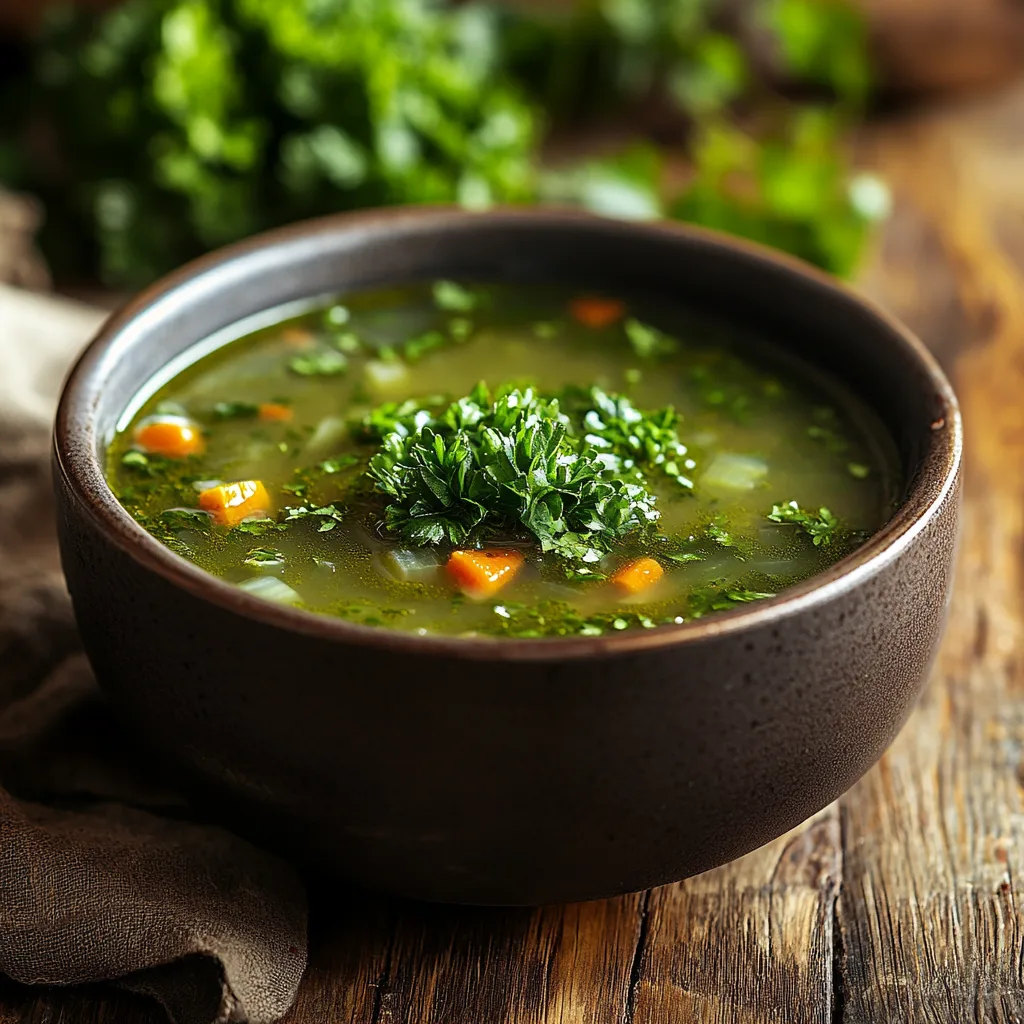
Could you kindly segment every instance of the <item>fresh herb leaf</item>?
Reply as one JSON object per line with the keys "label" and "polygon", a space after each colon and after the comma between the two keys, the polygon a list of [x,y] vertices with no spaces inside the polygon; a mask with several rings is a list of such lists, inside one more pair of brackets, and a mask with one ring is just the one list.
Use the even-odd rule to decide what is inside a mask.
{"label": "fresh herb leaf", "polygon": [[350,355],[358,353],[362,350],[363,346],[358,336],[354,332],[346,331],[331,338],[332,345],[340,351],[346,354]]}
{"label": "fresh herb leaf", "polygon": [[473,321],[465,317],[453,317],[448,323],[448,329],[449,333],[453,339],[459,342],[465,341],[472,334],[474,327]]}
{"label": "fresh herb leaf", "polygon": [[366,439],[379,440],[391,433],[408,434],[414,432],[431,421],[433,414],[431,410],[445,405],[445,399],[437,396],[420,400],[412,399],[401,402],[388,402],[374,408],[359,421],[359,429]]}
{"label": "fresh herb leaf", "polygon": [[234,532],[259,537],[275,532],[283,532],[288,529],[286,523],[279,523],[270,518],[253,518],[243,520],[234,527]]}
{"label": "fresh herb leaf", "polygon": [[847,469],[850,475],[861,480],[866,479],[870,474],[871,470],[869,465],[853,462],[847,464]]}
{"label": "fresh herb leaf", "polygon": [[232,401],[216,403],[213,409],[214,417],[220,420],[255,417],[260,412],[257,404],[245,401]]}
{"label": "fresh herb leaf", "polygon": [[542,547],[572,561],[596,562],[615,540],[658,519],[654,498],[634,473],[630,479],[617,475],[588,440],[571,435],[568,417],[561,411],[557,400],[541,398],[532,389],[501,391],[494,397],[481,385],[470,395],[453,403],[439,416],[412,425],[402,420],[398,429],[384,437],[380,451],[371,458],[368,474],[379,490],[392,499],[384,514],[387,527],[413,546],[446,543],[460,545],[488,531],[527,531]]}
{"label": "fresh herb leaf", "polygon": [[337,328],[347,324],[351,318],[350,310],[345,306],[341,304],[335,304],[328,308],[323,315],[324,323],[329,327]]}
{"label": "fresh herb leaf", "polygon": [[655,327],[645,324],[634,318],[628,318],[625,323],[625,330],[632,349],[639,358],[653,360],[671,355],[678,351],[679,345],[678,341]]}
{"label": "fresh herb leaf", "polygon": [[154,476],[164,474],[173,467],[171,460],[156,454],[148,454],[132,448],[122,456],[121,465],[135,472],[147,476]]}
{"label": "fresh herb leaf", "polygon": [[202,510],[181,508],[162,510],[160,517],[164,524],[173,529],[209,530],[212,522],[210,514]]}
{"label": "fresh herb leaf", "polygon": [[402,354],[410,362],[415,362],[431,351],[445,347],[449,341],[439,330],[431,330],[406,342],[402,348]]}
{"label": "fresh herb leaf", "polygon": [[646,413],[637,410],[627,398],[621,395],[611,396],[595,386],[587,393],[591,408],[582,415],[585,439],[601,452],[608,468],[620,474],[636,468],[656,468],[688,490],[693,488],[693,481],[683,473],[681,465],[687,454],[687,447],[680,441],[676,428],[681,419],[672,406]]}
{"label": "fresh herb leaf", "polygon": [[354,455],[342,455],[331,459],[325,460],[318,464],[317,469],[328,475],[332,475],[337,473],[356,464],[360,461],[358,457]]}
{"label": "fresh herb leaf", "polygon": [[432,290],[434,301],[437,307],[446,311],[459,312],[468,312],[477,308],[482,298],[479,293],[472,291],[453,281],[447,280],[438,280],[433,285]]}
{"label": "fresh herb leaf", "polygon": [[705,556],[696,552],[688,551],[682,551],[680,552],[665,553],[664,557],[678,564],[683,564],[691,562],[699,562],[704,560]]}
{"label": "fresh herb leaf", "polygon": [[243,561],[244,564],[254,567],[259,567],[282,564],[285,560],[284,554],[280,551],[276,549],[266,548],[255,548],[250,550]]}
{"label": "fresh herb leaf", "polygon": [[831,453],[841,453],[847,450],[849,446],[847,440],[830,427],[815,424],[807,428],[807,435],[813,439],[822,441]]}
{"label": "fresh herb leaf", "polygon": [[699,618],[712,612],[724,611],[742,604],[773,597],[773,593],[755,591],[739,585],[728,586],[722,579],[710,583],[690,593],[687,598],[689,618]]}
{"label": "fresh herb leaf", "polygon": [[322,519],[317,532],[328,532],[334,529],[339,522],[344,522],[344,512],[332,504],[325,506],[302,506],[286,508],[286,522],[310,519]]}
{"label": "fresh herb leaf", "polygon": [[731,533],[726,530],[717,522],[712,522],[706,528],[705,533],[708,538],[721,547],[729,548],[733,548],[737,547],[737,543]]}
{"label": "fresh herb leaf", "polygon": [[828,508],[822,507],[815,513],[802,509],[795,500],[786,503],[774,505],[767,518],[774,522],[797,525],[811,538],[815,546],[826,546],[830,545],[840,529],[840,522]]}
{"label": "fresh herb leaf", "polygon": [[346,373],[348,366],[348,360],[341,352],[334,350],[326,350],[315,353],[296,356],[289,360],[288,367],[292,372],[302,376],[332,376]]}

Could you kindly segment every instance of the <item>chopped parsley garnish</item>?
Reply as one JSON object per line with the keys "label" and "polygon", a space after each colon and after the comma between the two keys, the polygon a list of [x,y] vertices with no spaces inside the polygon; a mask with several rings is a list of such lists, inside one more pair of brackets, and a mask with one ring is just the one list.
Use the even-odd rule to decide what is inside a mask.
{"label": "chopped parsley garnish", "polygon": [[287,508],[286,522],[308,519],[321,519],[317,532],[328,532],[334,529],[339,522],[344,522],[344,512],[333,504],[325,506],[300,506]]}
{"label": "chopped parsley garnish", "polygon": [[440,331],[432,330],[406,342],[402,348],[402,354],[407,361],[415,362],[431,351],[444,347],[448,344],[448,339]]}
{"label": "chopped parsley garnish", "polygon": [[634,318],[630,318],[625,323],[624,327],[632,349],[639,358],[650,360],[665,357],[673,354],[678,351],[679,342],[664,332],[652,326],[645,324]]}
{"label": "chopped parsley garnish", "polygon": [[447,280],[439,280],[434,283],[432,290],[434,301],[437,307],[446,311],[461,312],[467,312],[477,308],[481,300],[481,295],[453,281]]}
{"label": "chopped parsley garnish", "polygon": [[332,475],[352,466],[358,464],[359,460],[357,456],[353,455],[343,455],[325,460],[318,464],[317,469],[323,473],[328,475]]}
{"label": "chopped parsley garnish", "polygon": [[296,356],[289,360],[288,367],[292,372],[301,376],[333,376],[345,373],[348,367],[348,360],[342,352],[332,349],[328,349],[323,351]]}
{"label": "chopped parsley garnish", "polygon": [[683,463],[688,449],[681,443],[676,428],[681,419],[671,406],[649,413],[639,412],[625,396],[612,396],[595,387],[589,390],[588,399],[591,408],[584,415],[585,439],[602,452],[609,468],[618,473],[635,468],[657,468],[689,490],[694,482],[682,472],[684,468],[693,468],[692,460],[688,467]]}
{"label": "chopped parsley garnish", "polygon": [[284,532],[287,528],[286,524],[278,522],[270,518],[253,518],[243,520],[234,527],[234,531],[245,534],[260,537],[273,532]]}
{"label": "chopped parsley garnish", "polygon": [[230,402],[217,402],[213,408],[213,414],[216,419],[220,420],[255,417],[259,411],[259,406],[255,403],[244,401],[232,401]]}
{"label": "chopped parsley garnish", "polygon": [[857,479],[863,480],[869,476],[871,471],[869,465],[854,462],[850,462],[847,466],[848,473]]}
{"label": "chopped parsley garnish", "polygon": [[209,530],[211,526],[211,518],[208,512],[196,509],[175,508],[165,510],[159,514],[164,524],[173,529]]}
{"label": "chopped parsley garnish", "polygon": [[285,560],[285,556],[281,551],[270,548],[258,548],[250,549],[243,561],[244,564],[254,567],[259,567],[282,564]]}
{"label": "chopped parsley garnish", "polygon": [[795,500],[779,505],[774,505],[767,518],[773,522],[797,525],[811,538],[815,546],[825,546],[830,545],[840,528],[840,520],[827,508],[821,506],[816,513],[802,509]]}
{"label": "chopped parsley garnish", "polygon": [[540,397],[532,389],[503,391],[494,396],[481,384],[470,395],[453,403],[437,417],[403,416],[370,461],[368,473],[378,489],[392,499],[385,512],[385,525],[405,542],[417,546],[445,543],[457,545],[498,532],[526,532],[534,537],[543,549],[573,561],[594,562],[619,538],[657,520],[654,498],[636,472],[625,478],[587,438],[575,435],[557,400]]}
{"label": "chopped parsley garnish", "polygon": [[777,596],[773,593],[754,591],[742,586],[727,586],[724,581],[715,581],[691,593],[688,598],[689,618],[699,618],[711,612],[728,610],[738,605]]}

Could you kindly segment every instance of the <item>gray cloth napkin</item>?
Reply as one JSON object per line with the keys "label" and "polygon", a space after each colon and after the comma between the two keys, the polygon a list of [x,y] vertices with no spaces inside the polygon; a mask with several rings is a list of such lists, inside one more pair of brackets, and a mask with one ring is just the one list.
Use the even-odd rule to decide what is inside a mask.
{"label": "gray cloth napkin", "polygon": [[176,1024],[276,1021],[292,1003],[306,961],[306,901],[301,883],[288,866],[218,827],[189,822],[189,808],[140,747],[112,718],[80,649],[56,550],[49,469],[49,430],[59,388],[70,362],[104,317],[101,312],[69,302],[0,286],[0,971],[21,983],[62,985],[109,979],[160,1000]]}

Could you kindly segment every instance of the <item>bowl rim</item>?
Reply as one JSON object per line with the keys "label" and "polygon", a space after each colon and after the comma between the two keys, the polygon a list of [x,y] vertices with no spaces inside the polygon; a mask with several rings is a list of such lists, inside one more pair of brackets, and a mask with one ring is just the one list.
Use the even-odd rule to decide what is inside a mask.
{"label": "bowl rim", "polygon": [[[962,459],[963,435],[961,416],[953,389],[932,354],[906,326],[867,297],[828,274],[790,255],[709,229],[669,221],[623,222],[565,208],[496,208],[478,213],[451,206],[410,206],[341,213],[296,223],[256,235],[197,258],[142,290],[103,324],[67,374],[53,429],[53,461],[80,509],[122,552],[169,583],[227,611],[272,626],[316,638],[406,654],[469,660],[562,661],[689,645],[767,625],[809,611],[851,591],[890,566],[927,526],[957,483]],[[678,238],[743,255],[808,280],[832,299],[861,307],[911,357],[938,401],[939,410],[919,469],[896,513],[861,546],[829,568],[771,598],[696,620],[591,637],[578,636],[523,638],[424,635],[362,624],[260,599],[211,574],[173,552],[144,530],[117,501],[98,458],[94,412],[104,387],[103,360],[119,344],[131,345],[145,328],[145,318],[160,304],[172,300],[197,280],[265,252],[328,234],[345,234],[386,227],[444,230],[459,222],[464,224],[590,227],[611,225],[654,238]]]}

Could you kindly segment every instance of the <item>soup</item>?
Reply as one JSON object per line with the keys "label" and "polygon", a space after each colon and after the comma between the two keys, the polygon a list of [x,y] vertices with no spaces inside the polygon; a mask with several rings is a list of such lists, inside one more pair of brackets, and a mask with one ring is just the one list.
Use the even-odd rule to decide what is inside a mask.
{"label": "soup", "polygon": [[535,637],[598,634],[684,622],[774,595],[843,558],[886,521],[895,505],[900,472],[894,446],[873,413],[835,381],[732,325],[663,305],[543,287],[439,281],[357,294],[305,308],[229,340],[214,338],[185,354],[189,364],[139,397],[108,450],[108,480],[122,504],[142,526],[176,553],[254,595],[363,624],[429,634]]}

